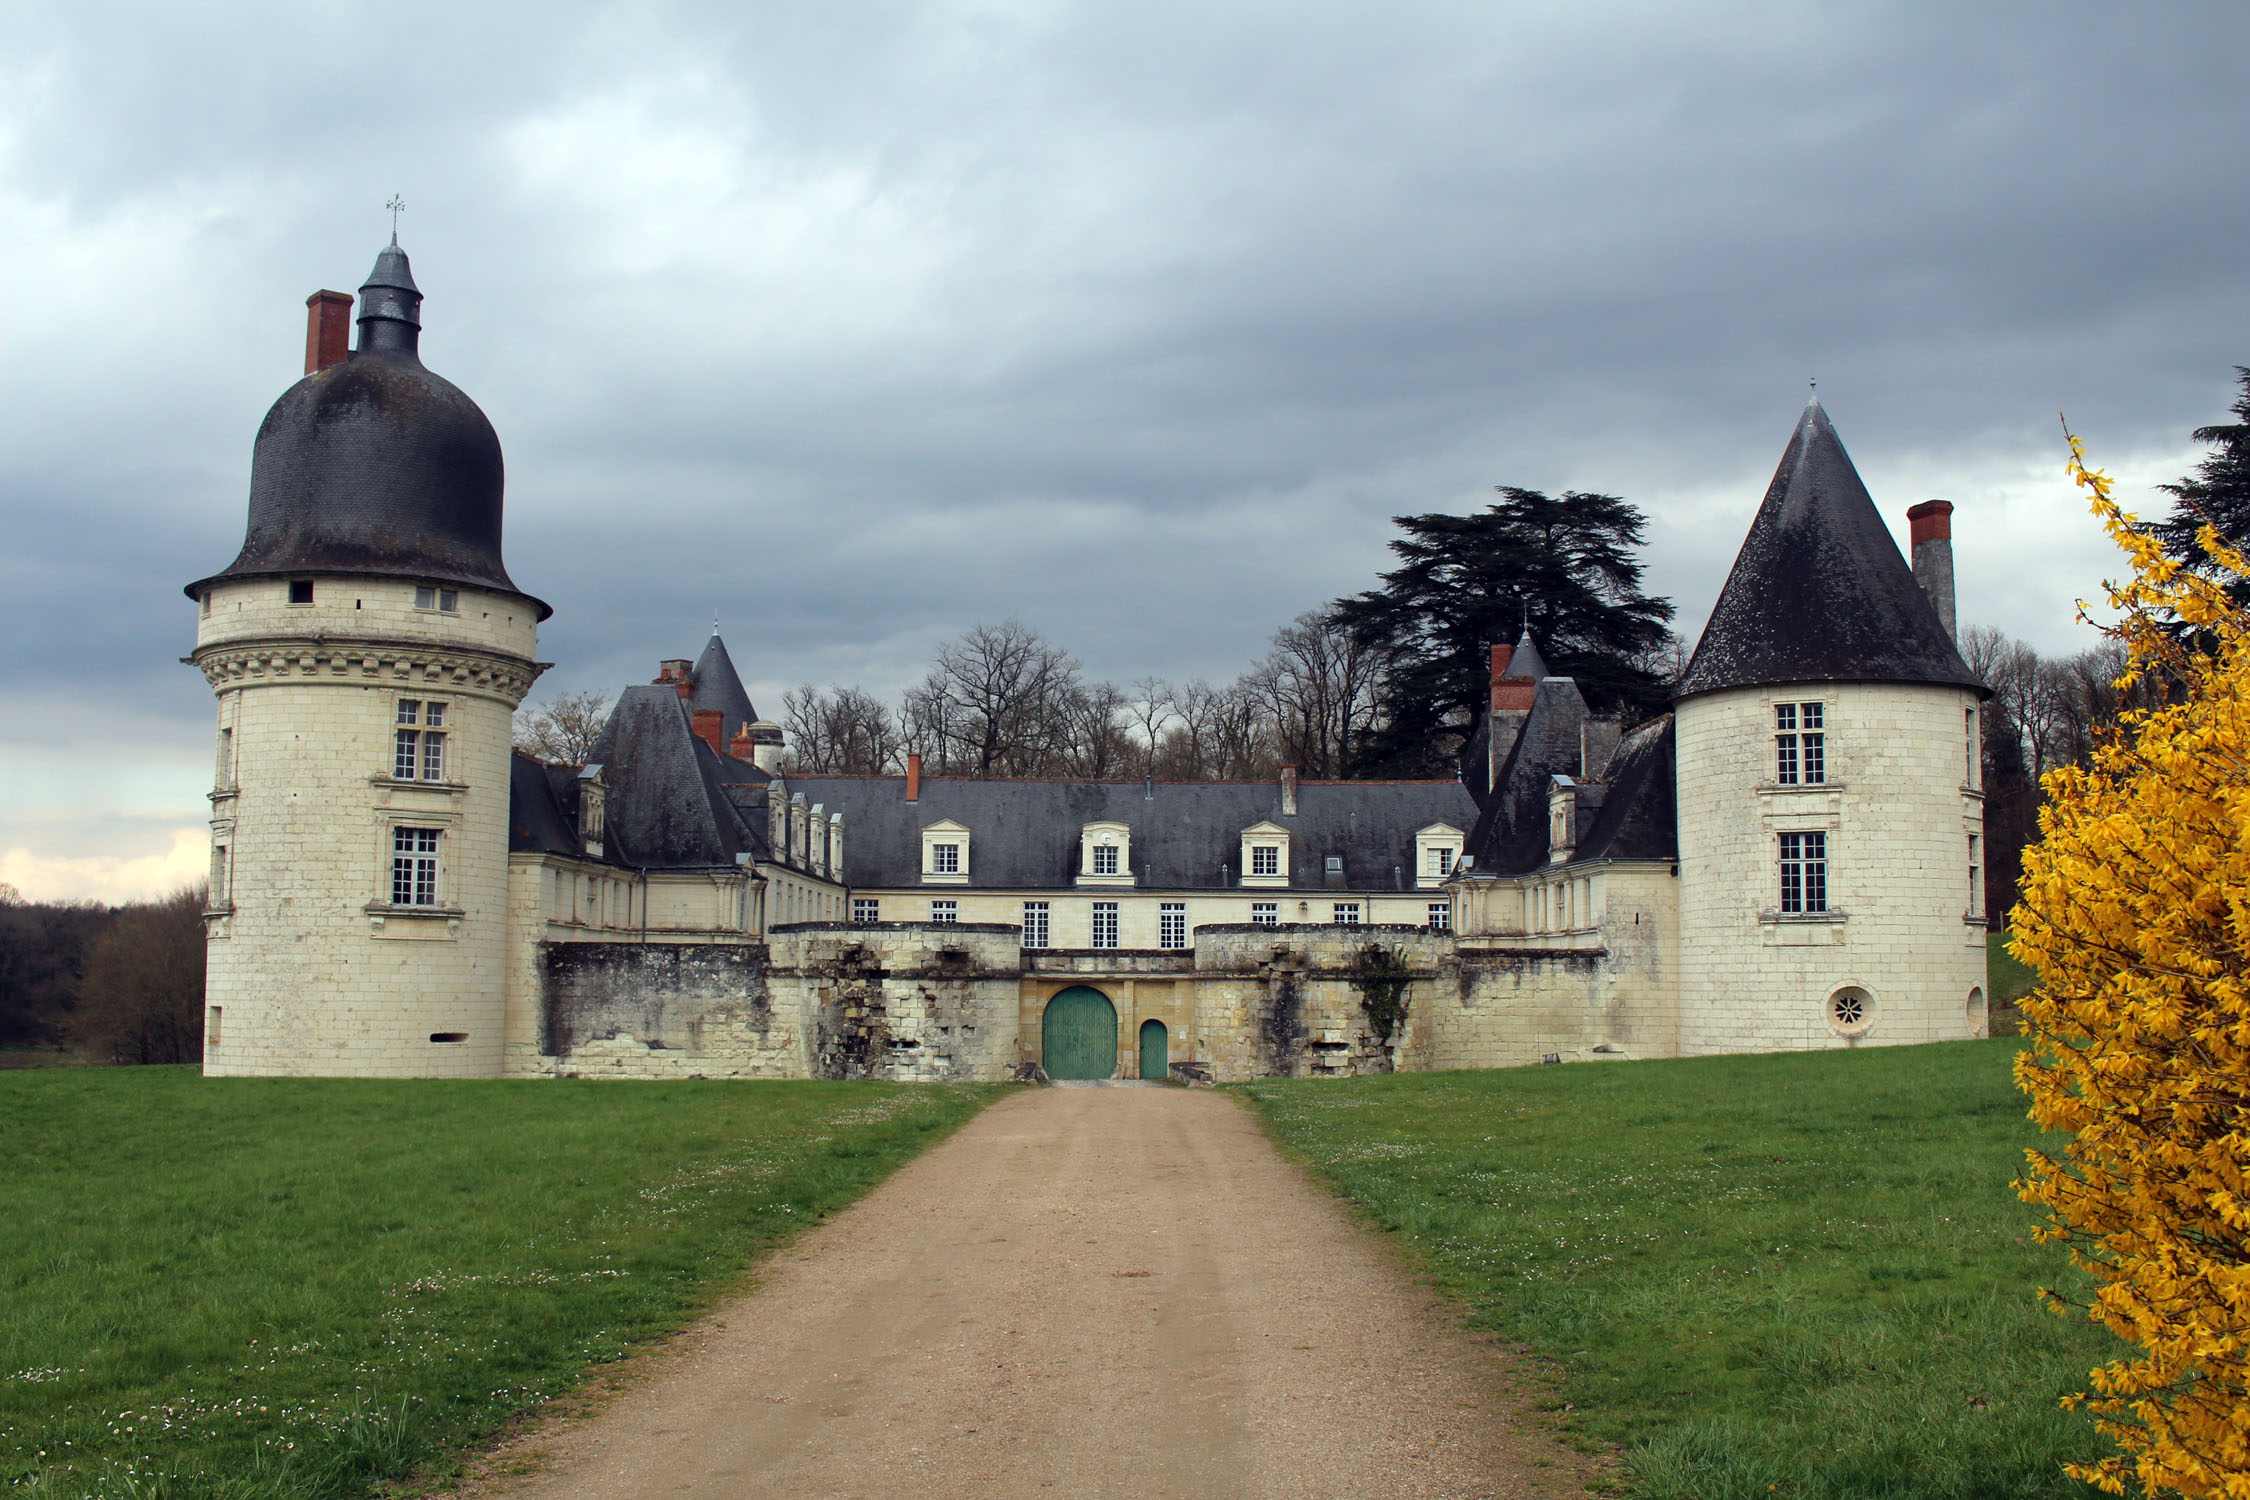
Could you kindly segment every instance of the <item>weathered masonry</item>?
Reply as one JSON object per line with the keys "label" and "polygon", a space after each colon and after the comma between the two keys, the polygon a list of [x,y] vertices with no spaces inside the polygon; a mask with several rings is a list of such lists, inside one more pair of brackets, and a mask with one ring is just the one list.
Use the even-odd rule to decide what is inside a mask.
{"label": "weathered masonry", "polygon": [[782,730],[758,714],[720,637],[622,692],[588,765],[552,766],[510,751],[510,715],[540,673],[535,634],[549,607],[515,587],[501,559],[503,465],[497,435],[471,400],[420,363],[420,292],[395,241],[359,293],[357,348],[346,348],[354,299],[326,290],[310,299],[306,369],[259,428],[242,554],[195,585],[198,665],[218,699],[205,1070],[241,1074],[940,1079],[1311,1076],[1911,1042],[1982,1034],[1985,987],[1977,721],[1985,691],[1954,648],[1949,505],[1915,506],[1908,566],[1819,404],[1805,409],[1667,715],[1637,725],[1599,719],[1527,635],[1492,652],[1490,706],[1453,779],[1413,782],[974,781],[923,775],[811,776],[787,772]]}

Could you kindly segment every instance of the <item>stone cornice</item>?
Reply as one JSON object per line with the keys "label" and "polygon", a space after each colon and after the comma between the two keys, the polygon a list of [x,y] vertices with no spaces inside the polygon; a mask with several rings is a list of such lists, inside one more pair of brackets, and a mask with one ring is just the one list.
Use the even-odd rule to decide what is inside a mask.
{"label": "stone cornice", "polygon": [[198,667],[214,689],[289,681],[315,681],[363,684],[370,681],[437,688],[499,699],[512,709],[526,696],[536,678],[550,665],[505,653],[458,646],[437,646],[341,636],[277,636],[214,643],[200,648],[183,660]]}

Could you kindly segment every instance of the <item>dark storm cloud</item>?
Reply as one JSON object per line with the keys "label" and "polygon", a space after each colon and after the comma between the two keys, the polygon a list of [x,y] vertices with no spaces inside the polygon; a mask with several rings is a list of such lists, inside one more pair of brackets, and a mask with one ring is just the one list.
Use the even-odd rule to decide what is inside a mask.
{"label": "dark storm cloud", "polygon": [[892,685],[967,623],[1017,613],[1112,675],[1232,673],[1288,615],[1371,580],[1393,512],[1470,505],[1494,482],[1621,491],[1653,513],[1651,579],[1699,623],[1814,376],[1888,513],[1936,492],[1959,502],[1963,612],[2061,649],[2108,559],[2055,477],[2060,408],[2130,477],[2164,478],[2188,459],[2185,429],[2219,417],[2250,311],[2242,264],[2250,22],[2238,8],[1739,8],[1156,6],[768,7],[632,5],[514,11],[281,9],[74,7],[16,20],[0,68],[0,238],[32,302],[5,330],[6,694],[134,706],[180,723],[182,765],[199,762],[204,688],[174,661],[190,640],[180,583],[221,566],[239,543],[250,436],[295,369],[305,292],[357,285],[387,225],[376,204],[403,188],[432,364],[483,403],[508,447],[511,570],[559,611],[542,643],[560,686],[613,686],[694,645],[714,607],[762,692],[805,677]]}

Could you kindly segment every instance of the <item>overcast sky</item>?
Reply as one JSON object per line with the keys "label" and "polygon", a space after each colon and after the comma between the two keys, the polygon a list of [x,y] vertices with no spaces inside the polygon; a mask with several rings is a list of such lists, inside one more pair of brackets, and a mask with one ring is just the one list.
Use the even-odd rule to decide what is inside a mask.
{"label": "overcast sky", "polygon": [[695,654],[715,613],[761,707],[806,679],[893,690],[967,625],[1016,615],[1115,679],[1235,675],[1289,616],[1373,581],[1397,512],[1474,507],[1495,483],[1620,492],[1650,514],[1649,578],[1693,639],[1791,430],[1811,376],[1895,532],[1916,500],[1954,500],[1961,614],[2062,653],[2090,643],[2072,610],[2116,564],[2061,475],[2061,411],[2138,504],[2195,461],[2189,428],[2221,420],[2250,347],[2250,7],[2121,6],[1061,5],[116,5],[13,6],[0,24],[0,233],[12,307],[0,324],[0,773],[0,877],[31,894],[122,899],[201,874],[212,717],[181,585],[223,567],[240,545],[254,430],[301,368],[305,295],[357,286],[387,236],[392,193],[425,301],[424,358],[484,406],[508,454],[508,562],[519,585],[553,603],[542,693],[647,680],[659,656]]}

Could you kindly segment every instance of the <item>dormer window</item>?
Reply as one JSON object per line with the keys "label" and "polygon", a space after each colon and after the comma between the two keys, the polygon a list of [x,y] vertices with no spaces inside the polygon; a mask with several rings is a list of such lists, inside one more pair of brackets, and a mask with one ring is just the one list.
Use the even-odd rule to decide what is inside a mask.
{"label": "dormer window", "polygon": [[417,586],[415,592],[415,608],[422,610],[431,610],[447,613],[456,613],[458,609],[458,595],[456,589],[431,586]]}
{"label": "dormer window", "polygon": [[1119,822],[1102,822],[1083,826],[1079,883],[1101,885],[1130,885],[1134,883],[1131,862],[1129,825]]}
{"label": "dormer window", "polygon": [[1242,836],[1242,885],[1257,887],[1287,887],[1290,879],[1288,830],[1273,822],[1261,822],[1244,830]]}
{"label": "dormer window", "polygon": [[966,826],[954,820],[941,820],[922,828],[921,881],[930,884],[968,884],[970,877],[970,832]]}
{"label": "dormer window", "polygon": [[601,765],[593,764],[582,769],[578,775],[579,797],[579,824],[581,843],[585,854],[599,858],[603,853],[606,789]]}
{"label": "dormer window", "polygon": [[1417,885],[1426,889],[1442,885],[1454,872],[1460,861],[1465,839],[1463,831],[1451,825],[1441,823],[1425,826],[1416,833],[1415,871]]}

